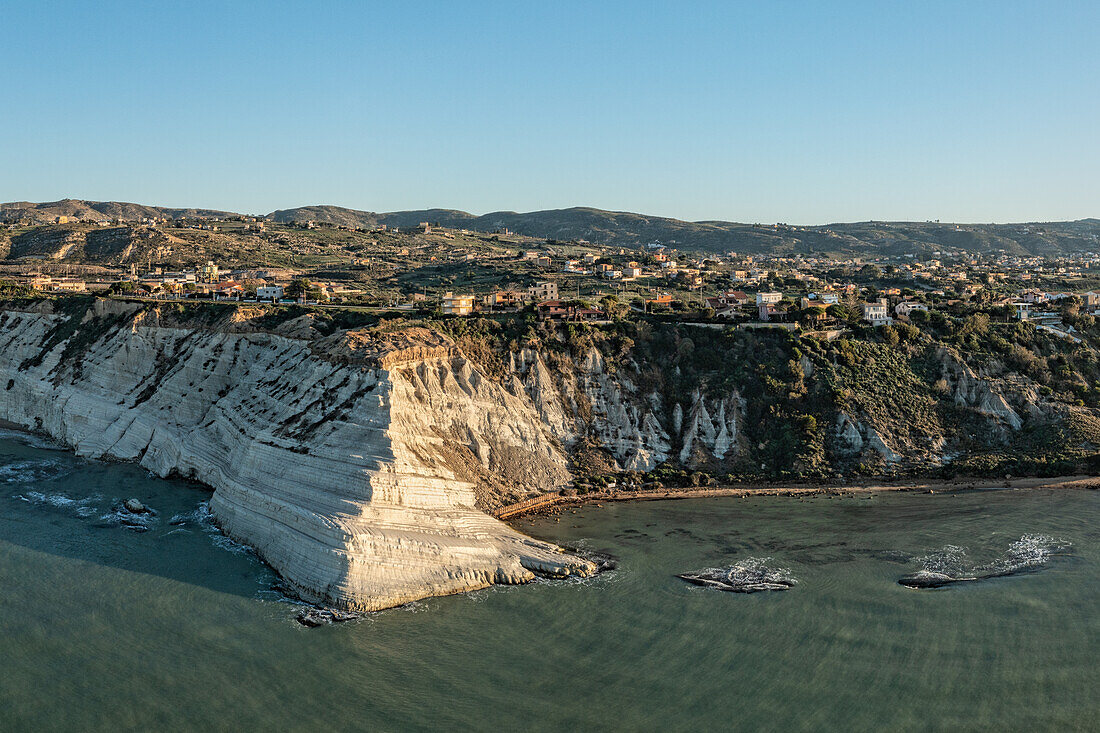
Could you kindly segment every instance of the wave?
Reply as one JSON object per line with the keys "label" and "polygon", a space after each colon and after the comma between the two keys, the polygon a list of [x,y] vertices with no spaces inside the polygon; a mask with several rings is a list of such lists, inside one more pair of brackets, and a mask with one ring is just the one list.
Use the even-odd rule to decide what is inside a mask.
{"label": "wave", "polygon": [[215,521],[208,502],[202,502],[192,511],[173,515],[169,521],[169,525],[197,527],[210,536],[212,543],[221,549],[236,554],[256,555],[252,547],[238,542],[222,533]]}
{"label": "wave", "polygon": [[103,498],[97,495],[80,499],[76,499],[60,493],[49,494],[36,491],[29,491],[22,494],[15,495],[13,498],[37,505],[45,505],[60,509],[70,510],[78,516],[85,517],[93,516],[98,510],[92,505]]}
{"label": "wave", "polygon": [[125,502],[115,499],[108,511],[100,516],[100,527],[122,527],[133,531],[142,532],[148,531],[159,522],[155,511],[146,507],[141,511],[132,511],[127,508]]}
{"label": "wave", "polygon": [[40,460],[24,460],[0,465],[0,482],[11,484],[24,483],[36,483],[58,479],[71,472],[71,468],[60,461],[38,459]]}
{"label": "wave", "polygon": [[1073,543],[1046,535],[1026,534],[1010,544],[1004,555],[986,563],[972,565],[969,561],[966,548],[950,544],[940,550],[918,559],[923,568],[898,580],[899,584],[910,588],[925,589],[938,588],[960,582],[970,582],[1036,571],[1046,564],[1052,556],[1067,552]]}
{"label": "wave", "polygon": [[719,568],[706,568],[695,572],[680,574],[676,576],[693,584],[724,591],[746,593],[787,590],[797,584],[798,580],[793,577],[788,569],[770,566],[771,557],[755,558],[750,557],[730,566]]}

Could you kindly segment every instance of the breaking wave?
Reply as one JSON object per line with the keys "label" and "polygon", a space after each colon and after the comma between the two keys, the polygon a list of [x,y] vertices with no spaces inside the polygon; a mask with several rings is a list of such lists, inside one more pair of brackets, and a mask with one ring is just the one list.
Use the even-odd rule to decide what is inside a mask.
{"label": "breaking wave", "polygon": [[24,483],[36,483],[54,480],[68,474],[71,469],[62,462],[50,460],[22,460],[0,466],[0,482],[9,484]]}
{"label": "breaking wave", "polygon": [[184,526],[193,526],[199,528],[209,536],[213,544],[223,550],[237,554],[256,554],[251,547],[238,542],[223,534],[217,526],[209,507],[209,502],[203,501],[192,511],[173,515],[169,521],[169,525]]}
{"label": "breaking wave", "polygon": [[1026,534],[1010,544],[1003,555],[989,562],[976,564],[970,562],[966,548],[949,544],[942,549],[917,559],[922,566],[917,572],[899,579],[899,584],[914,588],[936,588],[959,582],[966,582],[1013,575],[1037,570],[1046,564],[1052,556],[1066,552],[1073,546],[1070,542],[1046,535]]}
{"label": "breaking wave", "polygon": [[89,517],[95,515],[97,510],[93,505],[102,498],[97,496],[75,499],[61,493],[51,494],[35,491],[28,491],[23,494],[15,495],[14,498],[36,505],[44,505],[71,511],[79,517]]}
{"label": "breaking wave", "polygon": [[770,565],[771,558],[754,558],[750,557],[730,566],[719,568],[707,568],[694,572],[677,575],[681,579],[693,584],[725,591],[747,593],[766,591],[786,590],[798,583],[788,569]]}
{"label": "breaking wave", "polygon": [[139,532],[144,532],[149,530],[159,522],[155,511],[146,507],[144,511],[137,513],[129,511],[123,501],[115,500],[107,511],[99,517],[101,527],[120,527]]}

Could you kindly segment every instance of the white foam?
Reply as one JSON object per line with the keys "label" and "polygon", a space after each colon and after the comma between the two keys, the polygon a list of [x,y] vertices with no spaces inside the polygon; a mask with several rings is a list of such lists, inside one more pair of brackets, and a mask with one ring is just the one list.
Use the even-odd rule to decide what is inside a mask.
{"label": "white foam", "polygon": [[64,464],[58,461],[38,459],[39,460],[22,460],[0,466],[0,482],[12,484],[17,483],[36,483],[56,479],[69,473],[70,469]]}

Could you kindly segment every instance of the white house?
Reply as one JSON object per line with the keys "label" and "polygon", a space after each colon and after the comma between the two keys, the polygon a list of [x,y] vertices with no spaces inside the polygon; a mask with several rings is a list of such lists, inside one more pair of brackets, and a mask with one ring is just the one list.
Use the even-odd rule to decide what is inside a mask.
{"label": "white house", "polygon": [[256,295],[258,300],[278,300],[283,298],[284,292],[283,286],[275,285],[263,286],[257,288]]}
{"label": "white house", "polygon": [[887,312],[888,306],[884,298],[872,303],[865,303],[863,306],[863,320],[867,321],[873,326],[878,326],[887,325],[893,322],[892,318],[888,316]]}
{"label": "white house", "polygon": [[895,314],[898,316],[908,317],[912,312],[918,310],[926,312],[929,310],[926,305],[920,303],[908,302],[900,302],[895,307]]}
{"label": "white house", "polygon": [[441,299],[441,310],[444,315],[458,315],[462,316],[472,314],[474,305],[474,295],[455,295],[451,292],[447,292]]}
{"label": "white house", "polygon": [[756,305],[758,306],[768,304],[776,304],[782,300],[782,293],[776,292],[761,292],[756,294]]}

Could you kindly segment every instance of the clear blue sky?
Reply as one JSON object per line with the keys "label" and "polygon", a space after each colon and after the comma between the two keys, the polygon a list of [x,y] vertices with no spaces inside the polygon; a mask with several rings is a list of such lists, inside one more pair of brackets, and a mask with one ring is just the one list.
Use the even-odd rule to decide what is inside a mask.
{"label": "clear blue sky", "polygon": [[977,221],[1050,220],[1100,216],[1100,3],[1063,1],[687,2],[196,2],[64,2],[11,0],[0,16],[0,200],[106,199],[258,212],[321,202],[377,211],[431,207],[459,208],[478,213],[585,205],[694,219],[812,223],[874,219]]}

